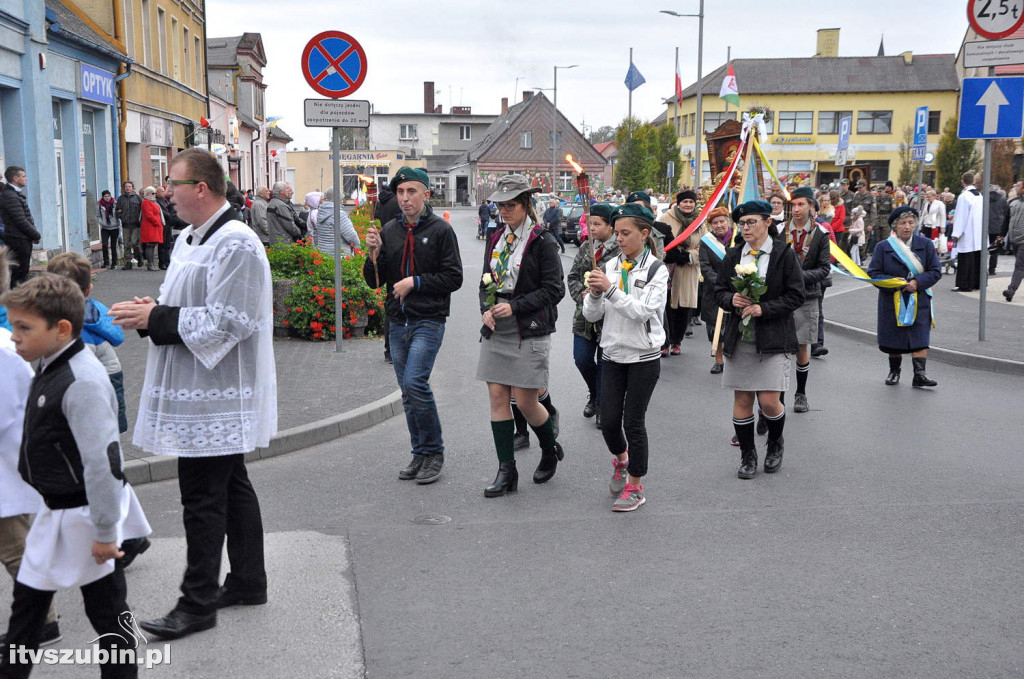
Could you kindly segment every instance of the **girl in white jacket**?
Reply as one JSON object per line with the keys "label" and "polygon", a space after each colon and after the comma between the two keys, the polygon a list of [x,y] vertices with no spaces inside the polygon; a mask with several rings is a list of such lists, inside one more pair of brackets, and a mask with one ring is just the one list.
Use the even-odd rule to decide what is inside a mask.
{"label": "girl in white jacket", "polygon": [[660,374],[661,347],[665,339],[662,317],[669,279],[667,267],[655,257],[651,234],[654,218],[647,208],[635,202],[617,207],[611,217],[620,248],[620,255],[590,273],[587,282],[589,293],[584,296],[583,316],[592,323],[603,319],[600,346],[602,351],[601,376],[601,430],[613,459],[614,472],[609,489],[617,497],[612,506],[612,511],[633,511],[646,502],[641,479],[647,474],[648,440],[645,423],[646,411]]}

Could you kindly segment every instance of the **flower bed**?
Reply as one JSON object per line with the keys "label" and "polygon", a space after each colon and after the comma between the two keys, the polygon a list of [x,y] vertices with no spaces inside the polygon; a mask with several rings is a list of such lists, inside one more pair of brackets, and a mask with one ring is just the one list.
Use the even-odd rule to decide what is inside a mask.
{"label": "flower bed", "polygon": [[[334,277],[334,258],[314,248],[310,239],[300,243],[276,245],[267,250],[274,281],[294,280],[291,292],[284,301],[285,319],[280,322],[301,338],[321,341],[334,340],[336,333],[335,300],[337,293]],[[375,290],[366,285],[362,273],[366,252],[361,248],[342,260],[342,336],[348,338],[365,326],[365,335],[374,335],[382,330],[384,316],[384,290]],[[360,207],[350,215],[362,243],[365,243],[365,233],[370,221],[364,209]]]}

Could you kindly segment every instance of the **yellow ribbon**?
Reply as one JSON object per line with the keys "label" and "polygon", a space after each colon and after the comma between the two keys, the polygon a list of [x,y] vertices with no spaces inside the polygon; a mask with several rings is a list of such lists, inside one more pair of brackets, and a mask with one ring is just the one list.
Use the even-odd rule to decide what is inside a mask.
{"label": "yellow ribbon", "polygon": [[830,253],[846,271],[840,271],[840,273],[845,273],[856,279],[866,282],[881,288],[903,288],[907,283],[905,279],[898,277],[894,277],[886,279],[873,279],[859,266],[834,242],[829,240]]}
{"label": "yellow ribbon", "polygon": [[791,199],[791,196],[785,185],[785,183],[780,180],[773,167],[766,157],[757,140],[756,135],[752,136],[754,150],[756,151],[764,166],[766,166],[771,176],[778,184],[784,196],[787,201]]}

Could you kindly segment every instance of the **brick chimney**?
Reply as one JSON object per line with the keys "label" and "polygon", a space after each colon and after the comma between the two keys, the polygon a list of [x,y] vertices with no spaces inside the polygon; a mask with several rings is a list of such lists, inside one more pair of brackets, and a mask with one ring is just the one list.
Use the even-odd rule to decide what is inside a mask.
{"label": "brick chimney", "polygon": [[529,100],[534,94],[534,92],[532,91],[528,91],[524,90],[523,93],[523,99],[522,99],[524,102]]}
{"label": "brick chimney", "polygon": [[501,116],[507,113],[509,107],[508,102],[508,98],[504,96],[501,100]]}
{"label": "brick chimney", "polygon": [[435,83],[431,81],[424,81],[424,107],[423,112],[429,114],[434,112],[435,108],[434,100],[435,92]]}

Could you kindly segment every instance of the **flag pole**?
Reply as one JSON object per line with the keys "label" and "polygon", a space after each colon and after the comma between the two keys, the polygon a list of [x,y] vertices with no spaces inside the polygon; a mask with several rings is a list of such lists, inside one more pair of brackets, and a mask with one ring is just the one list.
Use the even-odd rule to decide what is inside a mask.
{"label": "flag pole", "polygon": [[[681,103],[679,97],[676,96],[675,108],[676,112],[676,126],[677,138],[681,138]],[[675,49],[675,77],[679,78],[679,48],[678,45]]]}
{"label": "flag pole", "polygon": [[[627,117],[631,119],[632,117],[632,89],[627,86],[628,92],[628,113]],[[629,59],[630,69],[632,69],[633,61],[632,63],[633,50],[632,46],[629,51]]]}

